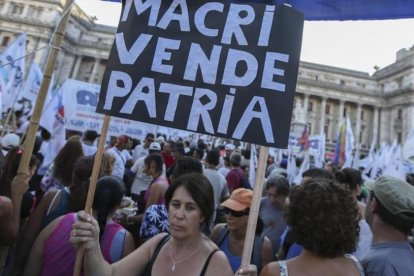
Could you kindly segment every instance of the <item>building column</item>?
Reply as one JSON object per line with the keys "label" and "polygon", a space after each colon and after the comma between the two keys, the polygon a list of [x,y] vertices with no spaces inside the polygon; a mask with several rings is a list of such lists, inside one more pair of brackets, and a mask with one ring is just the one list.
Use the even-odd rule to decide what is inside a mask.
{"label": "building column", "polygon": [[322,100],[320,114],[320,132],[318,133],[324,133],[325,122],[325,118],[326,106],[327,98],[326,97],[322,97]]}
{"label": "building column", "polygon": [[95,59],[95,63],[94,63],[92,71],[88,81],[89,83],[93,83],[96,77],[98,69],[100,63],[100,59],[96,58],[98,59]]}
{"label": "building column", "polygon": [[4,5],[1,11],[1,14],[7,14],[8,11],[10,6],[10,2],[8,1],[7,0],[4,4]]}
{"label": "building column", "polygon": [[304,96],[304,103],[303,108],[304,112],[304,116],[306,123],[308,120],[307,121],[308,108],[309,96],[310,95],[306,94]]}
{"label": "building column", "polygon": [[378,107],[374,107],[373,125],[373,132],[372,130],[373,136],[373,141],[375,145],[377,144],[378,134],[379,128],[378,130],[379,122],[379,109]]}
{"label": "building column", "polygon": [[339,103],[338,119],[338,124],[339,126],[342,122],[344,109],[344,100],[340,100]]}
{"label": "building column", "polygon": [[361,123],[361,121],[362,104],[357,102],[357,112],[356,117],[357,115],[356,126],[356,133],[355,138],[356,144],[359,144],[360,142]]}
{"label": "building column", "polygon": [[82,56],[76,56],[76,61],[72,71],[71,78],[72,79],[76,79],[78,74],[79,70],[82,60]]}
{"label": "building column", "polygon": [[30,5],[29,7],[29,5],[25,5],[22,12],[21,17],[26,17],[29,12]]}

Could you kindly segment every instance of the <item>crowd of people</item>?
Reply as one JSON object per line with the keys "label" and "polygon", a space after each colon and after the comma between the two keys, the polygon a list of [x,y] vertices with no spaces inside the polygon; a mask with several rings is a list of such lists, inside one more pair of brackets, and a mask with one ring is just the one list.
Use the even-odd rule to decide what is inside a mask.
{"label": "crowd of people", "polygon": [[16,177],[24,146],[19,135],[10,132],[2,138],[0,161],[0,275],[73,275],[77,248],[84,246],[82,269],[84,275],[321,275],[414,275],[413,229],[414,225],[414,189],[411,176],[407,175],[407,181],[384,175],[373,181],[364,181],[360,170],[349,168],[336,168],[334,164],[328,162],[325,168],[311,168],[303,173],[301,183],[289,183],[286,173],[286,161],[276,162],[269,154],[258,218],[249,270],[240,271],[253,193],[249,179],[250,151],[228,141],[215,148],[206,142],[181,139],[173,141],[162,135],[148,133],[142,141],[123,135],[111,138],[102,156],[91,215],[84,211],[97,149],[98,133],[88,130],[83,133],[69,133],[65,144],[57,153],[50,155],[50,135],[42,128],[36,140],[26,177]]}

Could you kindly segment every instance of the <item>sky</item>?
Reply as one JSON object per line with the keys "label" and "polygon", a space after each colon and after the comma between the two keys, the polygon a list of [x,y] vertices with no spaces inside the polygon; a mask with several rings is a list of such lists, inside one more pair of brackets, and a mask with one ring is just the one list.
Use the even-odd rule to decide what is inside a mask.
{"label": "sky", "polygon": [[[395,62],[396,52],[403,48],[411,48],[414,44],[414,19],[402,19],[398,20],[360,21],[305,21],[302,45],[301,60],[321,64],[365,72],[372,74],[376,65],[382,68]],[[121,4],[96,0],[74,0],[88,15],[97,17],[97,23],[106,25],[117,26],[121,10]]]}

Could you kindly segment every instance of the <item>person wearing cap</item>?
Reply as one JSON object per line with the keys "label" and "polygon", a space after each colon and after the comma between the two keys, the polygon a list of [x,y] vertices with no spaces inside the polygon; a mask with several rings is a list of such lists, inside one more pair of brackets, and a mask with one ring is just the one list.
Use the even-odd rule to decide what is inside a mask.
{"label": "person wearing cap", "polygon": [[414,275],[414,252],[407,238],[414,225],[414,187],[404,181],[393,177],[386,176],[382,176],[375,180],[366,209],[366,218],[370,225],[373,233],[373,242],[370,249],[364,257],[362,261],[367,276],[376,275],[398,275],[403,276]]}
{"label": "person wearing cap", "polygon": [[0,167],[2,167],[5,157],[10,149],[14,147],[18,147],[20,144],[20,137],[16,134],[12,133],[8,133],[1,139],[1,143],[0,162]]}
{"label": "person wearing cap", "polygon": [[125,171],[125,169],[128,164],[132,159],[132,158],[128,151],[130,148],[131,144],[130,139],[128,136],[124,135],[120,135],[117,140],[115,146],[107,150],[108,153],[115,157],[115,161],[113,169],[112,175],[117,176],[123,179]]}
{"label": "person wearing cap", "polygon": [[[227,223],[223,224],[217,224],[212,233],[211,238],[226,255],[232,268],[234,273],[240,268],[246,232],[249,213],[253,195],[253,192],[248,189],[240,188],[234,190],[229,198],[220,205],[223,209]],[[270,241],[263,233],[263,223],[259,217],[254,240],[251,263],[256,266],[259,273],[262,267],[273,260],[272,246]]]}
{"label": "person wearing cap", "polygon": [[[137,160],[131,168],[131,172],[135,174],[134,180],[131,187],[131,198],[138,203],[138,208],[139,212],[143,212],[145,208],[144,196],[149,186],[152,181],[152,176],[148,175],[144,173],[145,163],[144,161],[147,156],[143,156],[137,159]],[[148,150],[149,154],[156,153],[161,153],[161,148],[160,144],[156,142],[153,142],[149,145]],[[163,167],[163,175],[165,175],[165,164]]]}
{"label": "person wearing cap", "polygon": [[236,148],[234,144],[229,143],[224,146],[224,156],[223,154],[220,158],[219,166],[218,168],[224,167],[225,165],[225,159],[227,156],[228,160],[235,149]]}
{"label": "person wearing cap", "polygon": [[154,141],[154,134],[152,133],[147,133],[146,137],[145,135],[144,143],[136,146],[133,152],[132,157],[133,161],[136,162],[139,158],[148,156],[150,148],[150,146]]}

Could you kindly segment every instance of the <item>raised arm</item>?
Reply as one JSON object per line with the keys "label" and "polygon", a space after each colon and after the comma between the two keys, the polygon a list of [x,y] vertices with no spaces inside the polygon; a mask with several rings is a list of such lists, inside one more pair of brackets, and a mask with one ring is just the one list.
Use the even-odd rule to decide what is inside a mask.
{"label": "raised arm", "polygon": [[141,275],[149,261],[156,246],[165,233],[156,236],[149,240],[137,249],[119,261],[110,265],[104,259],[102,255],[99,243],[99,227],[97,221],[92,217],[83,211],[78,213],[78,220],[74,225],[70,238],[73,245],[77,248],[82,244],[85,244],[84,261],[84,265],[85,275],[95,276],[110,276]]}

